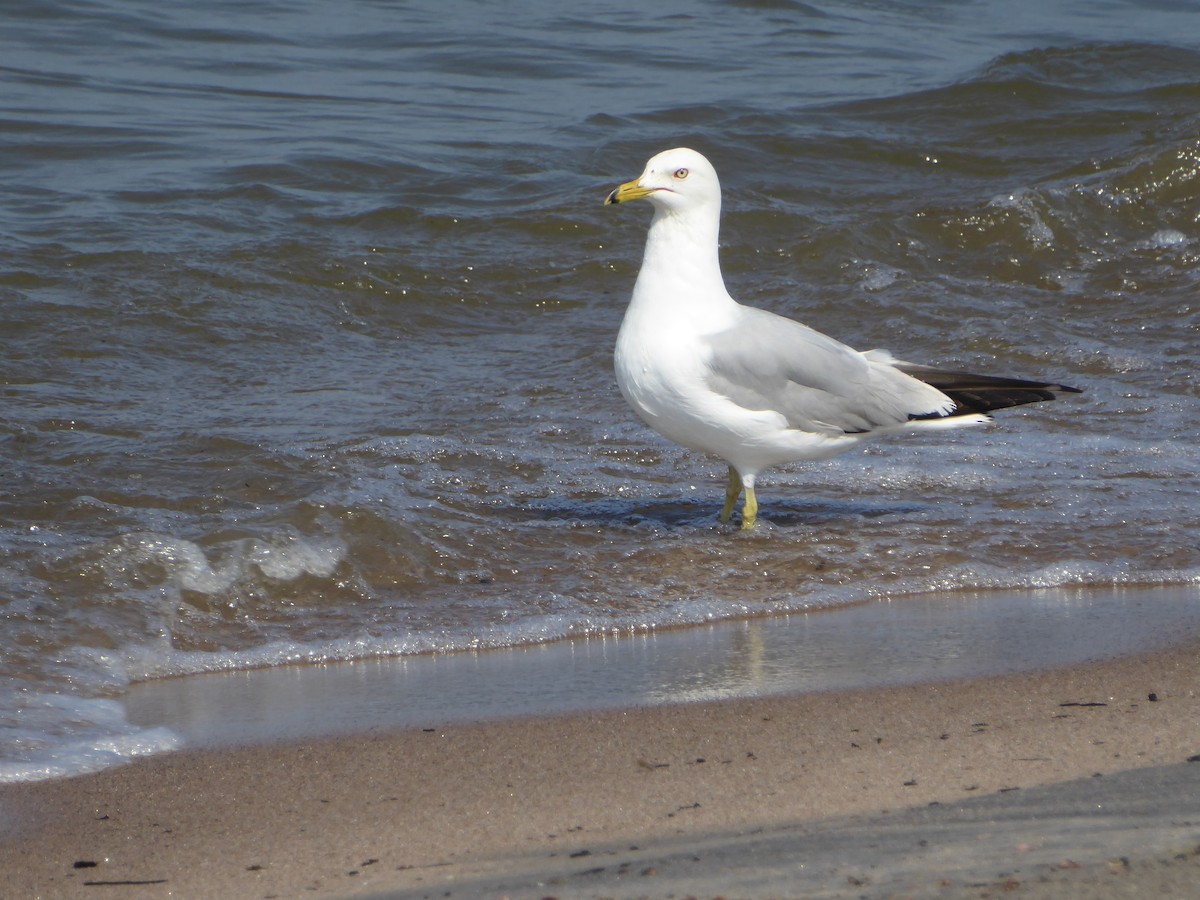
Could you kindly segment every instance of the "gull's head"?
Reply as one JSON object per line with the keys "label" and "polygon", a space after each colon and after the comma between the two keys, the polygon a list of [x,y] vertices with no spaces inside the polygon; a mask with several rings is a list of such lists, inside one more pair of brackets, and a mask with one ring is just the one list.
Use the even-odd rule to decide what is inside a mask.
{"label": "gull's head", "polygon": [[707,207],[720,208],[720,185],[715,169],[702,154],[687,148],[676,148],[659,153],[649,160],[641,176],[616,188],[605,198],[605,204],[617,204],[639,199],[648,199],[658,211],[682,211]]}

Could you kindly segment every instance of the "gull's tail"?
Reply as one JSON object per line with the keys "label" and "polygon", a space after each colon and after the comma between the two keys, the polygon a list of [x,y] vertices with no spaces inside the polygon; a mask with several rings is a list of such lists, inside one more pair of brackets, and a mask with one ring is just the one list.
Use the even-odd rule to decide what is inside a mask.
{"label": "gull's tail", "polygon": [[[1080,393],[1081,389],[1059,384],[942,370],[932,367],[902,362],[895,365],[897,369],[941,391],[954,401],[955,409],[948,413],[950,417],[974,414],[986,414],[993,410],[1054,399],[1057,393]],[[912,419],[941,418],[937,413],[926,416],[913,416]]]}

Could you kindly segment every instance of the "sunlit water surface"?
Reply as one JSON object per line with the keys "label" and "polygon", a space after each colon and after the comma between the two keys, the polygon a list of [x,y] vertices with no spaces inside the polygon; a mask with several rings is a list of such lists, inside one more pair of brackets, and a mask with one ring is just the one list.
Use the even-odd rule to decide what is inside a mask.
{"label": "sunlit water surface", "polygon": [[[1192,4],[1167,0],[994,4],[981,0],[656,3],[599,2],[573,12],[557,3],[338,4],[59,0],[0,12],[0,393],[0,780],[70,773],[175,745],[172,733],[131,723],[121,702],[132,684],[171,675],[282,664],[544,643],[949,591],[1067,586],[1186,585],[1200,581],[1197,352],[1200,347],[1200,42]],[[648,208],[603,208],[602,197],[658,150],[683,143],[709,154],[725,183],[722,264],[735,297],[799,318],[860,348],[884,346],[906,359],[1077,383],[1086,393],[1002,414],[994,427],[874,445],[831,462],[769,473],[760,480],[762,528],[746,536],[716,526],[725,467],[662,442],[627,411],[612,381],[611,348],[640,259]]]}

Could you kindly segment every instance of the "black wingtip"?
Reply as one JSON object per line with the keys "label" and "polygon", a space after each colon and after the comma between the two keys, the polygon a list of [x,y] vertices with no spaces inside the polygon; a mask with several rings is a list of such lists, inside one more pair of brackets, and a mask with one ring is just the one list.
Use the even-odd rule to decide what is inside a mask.
{"label": "black wingtip", "polygon": [[901,364],[896,366],[906,373],[940,390],[954,401],[957,407],[950,415],[981,413],[1037,402],[1053,400],[1058,393],[1083,393],[1082,389],[1066,385],[942,370],[933,367],[909,364]]}

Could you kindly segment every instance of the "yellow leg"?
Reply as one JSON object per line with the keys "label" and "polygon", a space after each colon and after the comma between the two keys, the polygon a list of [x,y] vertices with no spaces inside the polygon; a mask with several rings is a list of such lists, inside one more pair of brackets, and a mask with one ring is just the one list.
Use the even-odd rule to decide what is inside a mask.
{"label": "yellow leg", "polygon": [[742,513],[741,530],[746,531],[754,528],[757,516],[758,506],[755,492],[752,483],[746,485],[745,489],[746,497],[742,509]]}
{"label": "yellow leg", "polygon": [[725,501],[718,520],[723,524],[727,524],[731,519],[733,510],[742,489],[742,482],[740,477],[733,466],[729,466],[728,479]]}

